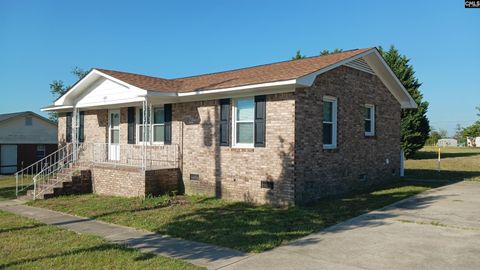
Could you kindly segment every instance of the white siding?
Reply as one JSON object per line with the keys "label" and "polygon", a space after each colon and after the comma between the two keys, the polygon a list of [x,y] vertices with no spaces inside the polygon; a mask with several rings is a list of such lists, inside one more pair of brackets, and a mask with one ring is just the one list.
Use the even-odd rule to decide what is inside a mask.
{"label": "white siding", "polygon": [[[57,128],[56,126],[41,119],[33,115],[25,115],[13,118],[0,123],[0,144],[57,144]],[[25,121],[26,117],[32,117],[32,125],[27,126]]]}
{"label": "white siding", "polygon": [[119,101],[127,101],[138,96],[138,91],[133,91],[127,87],[105,78],[101,78],[86,89],[85,93],[77,99],[77,106],[81,107],[99,105]]}

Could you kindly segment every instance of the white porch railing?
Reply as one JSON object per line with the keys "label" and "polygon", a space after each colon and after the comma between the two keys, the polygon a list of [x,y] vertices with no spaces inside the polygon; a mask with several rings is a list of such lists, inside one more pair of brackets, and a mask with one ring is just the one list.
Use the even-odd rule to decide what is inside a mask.
{"label": "white porch railing", "polygon": [[69,143],[58,150],[37,162],[19,171],[15,174],[16,178],[16,196],[33,186],[33,200],[47,190],[46,188],[38,189],[40,185],[44,187],[53,186],[64,179],[58,175],[68,174],[69,175],[77,168],[89,167],[90,165],[101,164],[119,166],[126,166],[137,167],[143,169],[155,169],[178,168],[180,162],[179,145],[147,145],[125,144],[91,143],[75,144]]}
{"label": "white porch railing", "polygon": [[34,190],[36,190],[37,184],[47,179],[48,180],[53,178],[58,172],[67,167],[75,160],[73,146],[71,143],[69,143],[51,154],[25,168],[15,173],[16,181],[16,196],[18,196],[21,192],[26,190],[32,186],[34,186]]}
{"label": "white porch railing", "polygon": [[145,169],[179,168],[179,145],[149,145],[127,144],[90,143],[83,143],[83,151],[80,152],[79,160],[82,162],[90,162],[94,164],[104,164],[137,167]]}

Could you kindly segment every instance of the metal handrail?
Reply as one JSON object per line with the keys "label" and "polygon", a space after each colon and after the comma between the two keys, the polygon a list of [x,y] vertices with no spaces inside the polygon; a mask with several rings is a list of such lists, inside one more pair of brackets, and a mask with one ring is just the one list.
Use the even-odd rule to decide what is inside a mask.
{"label": "metal handrail", "polygon": [[33,178],[43,170],[44,168],[57,163],[57,161],[67,153],[68,153],[73,144],[69,143],[52,153],[43,158],[42,159],[15,173],[16,183],[16,196],[18,196],[19,192],[25,190],[33,185]]}
{"label": "metal handrail", "polygon": [[42,189],[37,194],[37,185],[42,182],[47,181],[51,179],[56,179],[55,183],[51,183],[52,186],[56,184],[61,181],[56,178],[59,172],[66,168],[75,161],[74,156],[78,155],[78,152],[72,151],[69,153],[60,160],[58,160],[56,164],[52,164],[45,168],[33,177],[33,183],[34,187],[33,192],[33,198],[34,200],[40,195],[46,191],[46,189]]}
{"label": "metal handrail", "polygon": [[[155,169],[178,168],[180,161],[179,145],[158,145],[118,144],[111,149],[112,144],[106,143],[85,143],[77,144],[69,143],[41,160],[16,173],[16,194],[18,197],[19,192],[29,188],[33,185],[33,199],[35,199],[49,188],[44,188],[38,191],[38,185],[47,182],[53,186],[63,179],[58,179],[58,175],[67,168],[71,169],[80,164],[101,164],[119,166],[129,166],[145,169]],[[25,186],[25,179],[31,180]],[[117,156],[111,155],[117,151]],[[56,181],[51,184],[51,180]]]}

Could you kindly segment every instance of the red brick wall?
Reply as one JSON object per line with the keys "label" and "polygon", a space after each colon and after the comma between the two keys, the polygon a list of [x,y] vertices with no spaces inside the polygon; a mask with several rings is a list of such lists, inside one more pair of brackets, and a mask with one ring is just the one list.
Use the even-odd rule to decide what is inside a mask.
{"label": "red brick wall", "polygon": [[[400,105],[382,83],[377,76],[343,66],[332,70],[317,77],[312,87],[297,89],[296,94],[295,174],[296,182],[295,186],[297,203],[365,188],[392,178],[392,169],[398,177],[400,157]],[[322,142],[322,117],[323,113],[322,100],[325,95],[338,97],[338,131],[337,150],[324,150]],[[364,104],[374,104],[376,108],[376,137],[365,137],[364,130]],[[359,180],[360,175],[366,175],[366,180]]]}
{"label": "red brick wall", "polygon": [[[294,118],[295,102],[293,93],[267,95],[266,114],[266,147],[257,147],[253,149],[242,149],[219,145],[219,100],[214,100],[173,104],[172,109],[174,122],[173,127],[173,142],[183,143],[183,155],[182,172],[186,193],[191,194],[197,193],[221,197],[234,200],[276,204],[293,204],[293,155],[294,133]],[[261,187],[261,181],[274,181],[274,189],[270,190]],[[198,174],[199,180],[190,180],[190,174]]]}

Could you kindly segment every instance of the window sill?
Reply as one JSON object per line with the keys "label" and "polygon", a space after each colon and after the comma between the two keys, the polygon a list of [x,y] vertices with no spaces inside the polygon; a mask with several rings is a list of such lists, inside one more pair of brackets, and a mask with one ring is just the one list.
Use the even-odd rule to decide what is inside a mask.
{"label": "window sill", "polygon": [[324,153],[338,153],[339,151],[340,150],[336,147],[324,147],[323,150]]}
{"label": "window sill", "polygon": [[254,152],[254,148],[255,149],[252,145],[251,147],[245,146],[232,146],[231,148],[230,146],[230,151],[233,152]]}
{"label": "window sill", "polygon": [[244,149],[251,149],[255,148],[254,145],[255,144],[235,144],[237,145],[232,145],[231,148]]}
{"label": "window sill", "polygon": [[365,134],[364,138],[365,137],[367,139],[376,139],[377,138],[376,134]]}
{"label": "window sill", "polygon": [[144,145],[148,146],[159,145],[165,145],[164,142],[151,142],[153,143],[145,142],[147,143],[141,142],[137,142],[136,145],[141,145],[139,146]]}

